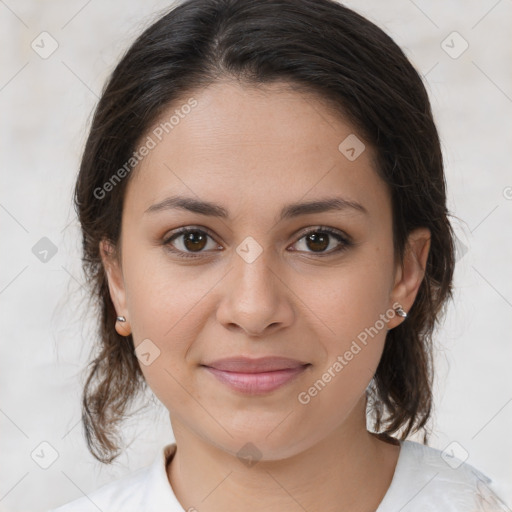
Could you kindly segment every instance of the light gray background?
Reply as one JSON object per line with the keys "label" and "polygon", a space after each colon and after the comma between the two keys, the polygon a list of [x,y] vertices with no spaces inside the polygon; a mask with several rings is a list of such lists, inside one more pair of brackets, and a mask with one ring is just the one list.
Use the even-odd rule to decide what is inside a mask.
{"label": "light gray background", "polygon": [[[117,465],[103,468],[87,452],[80,425],[80,373],[87,360],[92,317],[83,314],[79,232],[70,199],[90,115],[107,76],[128,44],[170,3],[166,1],[0,0],[1,64],[0,68],[1,150],[0,224],[2,232],[0,278],[1,343],[0,374],[0,511],[42,511],[75,498],[151,462],[162,445],[173,440],[166,412],[158,403],[145,416],[126,424],[127,439],[135,439]],[[427,80],[445,155],[450,209],[458,218],[454,226],[460,240],[454,303],[450,305],[446,323],[438,333],[436,408],[432,446],[443,449],[455,440],[469,455],[467,461],[493,478],[510,507],[512,503],[512,419],[511,344],[512,292],[511,266],[512,174],[510,170],[512,101],[511,68],[512,56],[511,33],[512,1],[503,0],[431,2],[416,0],[346,2],[390,33]],[[46,31],[59,43],[56,51],[44,60],[31,47],[32,40],[42,46],[40,32]],[[44,264],[31,251],[40,238],[49,237],[59,251]],[[452,46],[452,52],[460,51],[463,40],[450,34],[456,30],[470,46],[458,59],[448,55],[442,47]],[[42,469],[30,455],[40,463],[49,462],[52,450],[41,442],[48,442],[59,455],[49,469]]]}

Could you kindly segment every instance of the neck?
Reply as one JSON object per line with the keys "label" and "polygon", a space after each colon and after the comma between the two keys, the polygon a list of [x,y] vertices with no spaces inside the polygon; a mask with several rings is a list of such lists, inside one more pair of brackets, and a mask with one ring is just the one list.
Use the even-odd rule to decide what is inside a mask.
{"label": "neck", "polygon": [[172,423],[178,449],[167,469],[169,481],[178,500],[186,510],[200,510],[206,512],[225,510],[252,511],[256,509],[272,512],[286,510],[301,510],[329,512],[348,510],[352,512],[376,510],[390,485],[396,465],[399,448],[398,443],[385,442],[366,430],[366,403],[362,400],[354,409],[343,425],[307,449],[291,457],[280,460],[260,460],[252,465],[246,465],[239,458],[198,436],[184,425],[174,419]]}

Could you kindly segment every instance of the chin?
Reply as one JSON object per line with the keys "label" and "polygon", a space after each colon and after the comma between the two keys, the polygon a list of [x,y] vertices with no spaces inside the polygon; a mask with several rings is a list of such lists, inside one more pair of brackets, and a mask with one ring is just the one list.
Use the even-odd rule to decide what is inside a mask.
{"label": "chin", "polygon": [[310,448],[319,441],[318,432],[309,433],[300,431],[297,425],[289,425],[285,428],[278,427],[273,430],[267,427],[258,429],[252,428],[234,430],[228,427],[231,437],[224,432],[223,438],[210,437],[209,442],[227,453],[238,458],[243,463],[248,466],[256,462],[271,461],[276,461],[290,458]]}

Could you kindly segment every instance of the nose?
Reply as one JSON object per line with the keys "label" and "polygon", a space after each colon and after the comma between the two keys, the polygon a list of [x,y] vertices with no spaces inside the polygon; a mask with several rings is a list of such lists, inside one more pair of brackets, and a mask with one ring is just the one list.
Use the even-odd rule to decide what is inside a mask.
{"label": "nose", "polygon": [[249,263],[237,254],[234,255],[233,268],[226,276],[222,286],[223,295],[217,310],[217,319],[226,328],[233,331],[240,331],[250,336],[264,336],[290,325],[294,318],[294,310],[290,298],[293,294],[278,269],[272,268],[265,251],[255,260]]}

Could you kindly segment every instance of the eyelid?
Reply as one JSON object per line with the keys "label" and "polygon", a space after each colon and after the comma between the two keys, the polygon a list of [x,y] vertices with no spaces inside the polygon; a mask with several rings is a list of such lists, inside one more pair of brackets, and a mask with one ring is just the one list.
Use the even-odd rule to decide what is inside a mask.
{"label": "eyelid", "polygon": [[329,234],[340,237],[344,241],[348,244],[348,243],[352,243],[351,237],[342,230],[335,228],[323,225],[319,225],[305,228],[294,235],[299,237],[297,241],[310,233],[317,232],[326,232]]}
{"label": "eyelid", "polygon": [[[342,244],[342,246],[325,253],[306,252],[307,255],[327,256],[339,253],[353,244],[351,237],[341,230],[327,226],[321,225],[307,227],[293,235],[297,238],[292,246],[311,233],[322,232],[334,237]],[[192,231],[199,231],[203,232],[219,245],[222,245],[217,242],[216,237],[210,229],[199,225],[188,225],[173,230],[169,236],[165,236],[162,243],[168,250],[185,258],[197,258],[208,254],[212,251],[200,251],[196,253],[190,252],[184,252],[171,246],[171,241],[179,236]],[[301,253],[304,251],[295,251]]]}
{"label": "eyelid", "polygon": [[216,240],[216,234],[208,228],[204,226],[198,225],[189,225],[183,226],[172,230],[168,236],[164,236],[163,243],[167,243],[174,238],[182,234],[185,234],[191,231],[200,231],[204,232],[209,235],[212,239]]}
{"label": "eyelid", "polygon": [[311,233],[326,233],[337,240],[340,243],[337,247],[326,252],[303,251],[293,250],[296,252],[307,257],[316,256],[320,258],[339,255],[350,247],[354,245],[352,238],[343,231],[332,227],[321,225],[309,227],[295,235],[298,239],[291,245],[294,245],[303,239],[303,238]]}
{"label": "eyelid", "polygon": [[209,251],[202,251],[197,253],[189,252],[185,252],[175,248],[171,244],[172,241],[182,235],[186,234],[190,232],[198,231],[203,232],[211,238],[217,245],[222,245],[217,241],[216,237],[210,229],[204,226],[196,225],[189,225],[174,229],[168,236],[164,236],[162,243],[168,250],[176,254],[178,254],[184,257],[188,257],[192,258],[201,256],[209,253]]}

